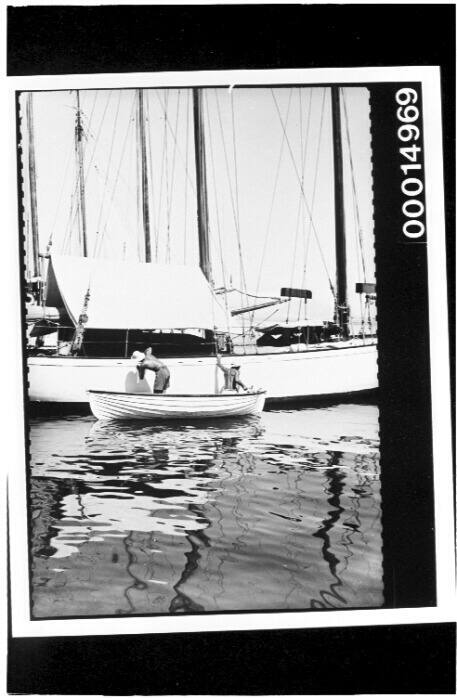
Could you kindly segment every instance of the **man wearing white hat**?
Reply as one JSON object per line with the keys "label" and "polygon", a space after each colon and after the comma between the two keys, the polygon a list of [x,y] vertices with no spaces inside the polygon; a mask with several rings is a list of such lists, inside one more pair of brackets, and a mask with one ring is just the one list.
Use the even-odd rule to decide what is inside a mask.
{"label": "man wearing white hat", "polygon": [[224,382],[225,382],[223,390],[228,390],[235,391],[239,392],[239,387],[245,390],[249,390],[245,385],[240,378],[240,365],[237,363],[232,363],[230,367],[226,367],[222,364],[220,355],[217,353],[217,364],[219,368],[223,371],[224,375]]}
{"label": "man wearing white hat", "polygon": [[165,393],[170,384],[170,372],[167,366],[153,355],[151,348],[146,348],[144,355],[140,352],[134,352],[131,359],[141,359],[137,365],[137,368],[140,380],[144,379],[145,370],[151,370],[155,372],[155,377],[153,391],[155,393]]}

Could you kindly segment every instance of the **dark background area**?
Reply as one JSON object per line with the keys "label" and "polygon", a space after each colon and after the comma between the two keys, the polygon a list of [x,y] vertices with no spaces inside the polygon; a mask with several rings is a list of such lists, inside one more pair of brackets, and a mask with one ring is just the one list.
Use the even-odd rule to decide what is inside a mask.
{"label": "dark background area", "polygon": [[23,693],[132,695],[188,694],[213,695],[350,694],[355,693],[454,693],[451,667],[456,662],[453,645],[454,631],[451,624],[363,628],[290,630],[113,637],[61,638],[13,640],[11,647],[10,691]]}
{"label": "dark background area", "polygon": [[[416,607],[436,605],[435,527],[431,393],[427,246],[426,239],[435,233],[427,230],[422,241],[408,240],[401,229],[406,217],[401,212],[405,197],[401,190],[402,174],[400,167],[404,160],[399,151],[404,144],[397,138],[398,121],[396,95],[399,88],[406,86],[416,91],[418,108],[421,114],[421,84],[410,83],[382,84],[370,87],[373,192],[377,302],[379,406],[382,523],[383,531],[383,571],[385,603],[391,607]],[[423,158],[423,127],[420,116],[416,123],[421,134],[416,142]],[[427,172],[423,183],[427,188]]]}
{"label": "dark background area", "polygon": [[[8,8],[8,75],[257,68],[280,68],[397,65],[440,65],[442,78],[450,323],[454,328],[455,310],[454,296],[455,132],[455,10],[451,5],[272,5],[190,7],[134,6]],[[10,640],[8,690],[15,693],[106,694],[203,694],[454,693],[454,624],[360,628],[133,636]],[[387,606],[417,606],[434,604],[434,543],[427,323],[426,253],[423,245],[400,245],[395,233],[390,233],[389,154],[395,146],[388,112],[381,118],[387,96],[380,87],[372,94],[374,164],[378,306],[380,329],[380,385],[384,551],[384,577]],[[392,304],[398,307],[401,298],[405,303],[394,319]],[[453,332],[450,357],[454,356]]]}

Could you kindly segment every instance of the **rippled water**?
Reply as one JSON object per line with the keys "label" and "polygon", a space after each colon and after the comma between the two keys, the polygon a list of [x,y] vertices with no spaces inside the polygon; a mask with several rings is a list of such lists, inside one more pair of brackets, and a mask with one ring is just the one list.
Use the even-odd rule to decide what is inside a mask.
{"label": "rippled water", "polygon": [[377,424],[378,411],[374,405],[345,405],[322,408],[270,411],[252,419],[199,421],[192,424],[100,423],[91,417],[31,418],[31,486],[32,612],[34,617],[191,613],[216,611],[376,607],[383,604],[381,518]]}

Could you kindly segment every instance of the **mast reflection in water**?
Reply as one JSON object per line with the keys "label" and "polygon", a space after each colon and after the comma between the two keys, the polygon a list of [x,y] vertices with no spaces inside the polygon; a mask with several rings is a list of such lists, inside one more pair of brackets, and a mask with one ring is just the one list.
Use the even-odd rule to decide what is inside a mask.
{"label": "mast reflection in water", "polygon": [[378,607],[383,604],[381,514],[376,406],[370,405],[339,405],[331,407],[263,412],[262,416],[235,421],[216,420],[187,424],[103,424],[82,416],[31,420],[31,488],[32,612],[34,618],[218,612],[222,611]]}

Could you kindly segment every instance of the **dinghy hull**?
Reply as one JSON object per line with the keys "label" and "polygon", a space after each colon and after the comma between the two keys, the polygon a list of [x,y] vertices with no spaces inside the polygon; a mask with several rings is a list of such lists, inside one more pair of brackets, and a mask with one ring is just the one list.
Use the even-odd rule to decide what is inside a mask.
{"label": "dinghy hull", "polygon": [[201,395],[143,394],[88,390],[88,395],[91,409],[95,417],[100,420],[139,420],[197,419],[221,417],[236,417],[255,414],[262,411],[265,403],[265,391],[250,391],[246,393],[229,392],[216,395]]}

